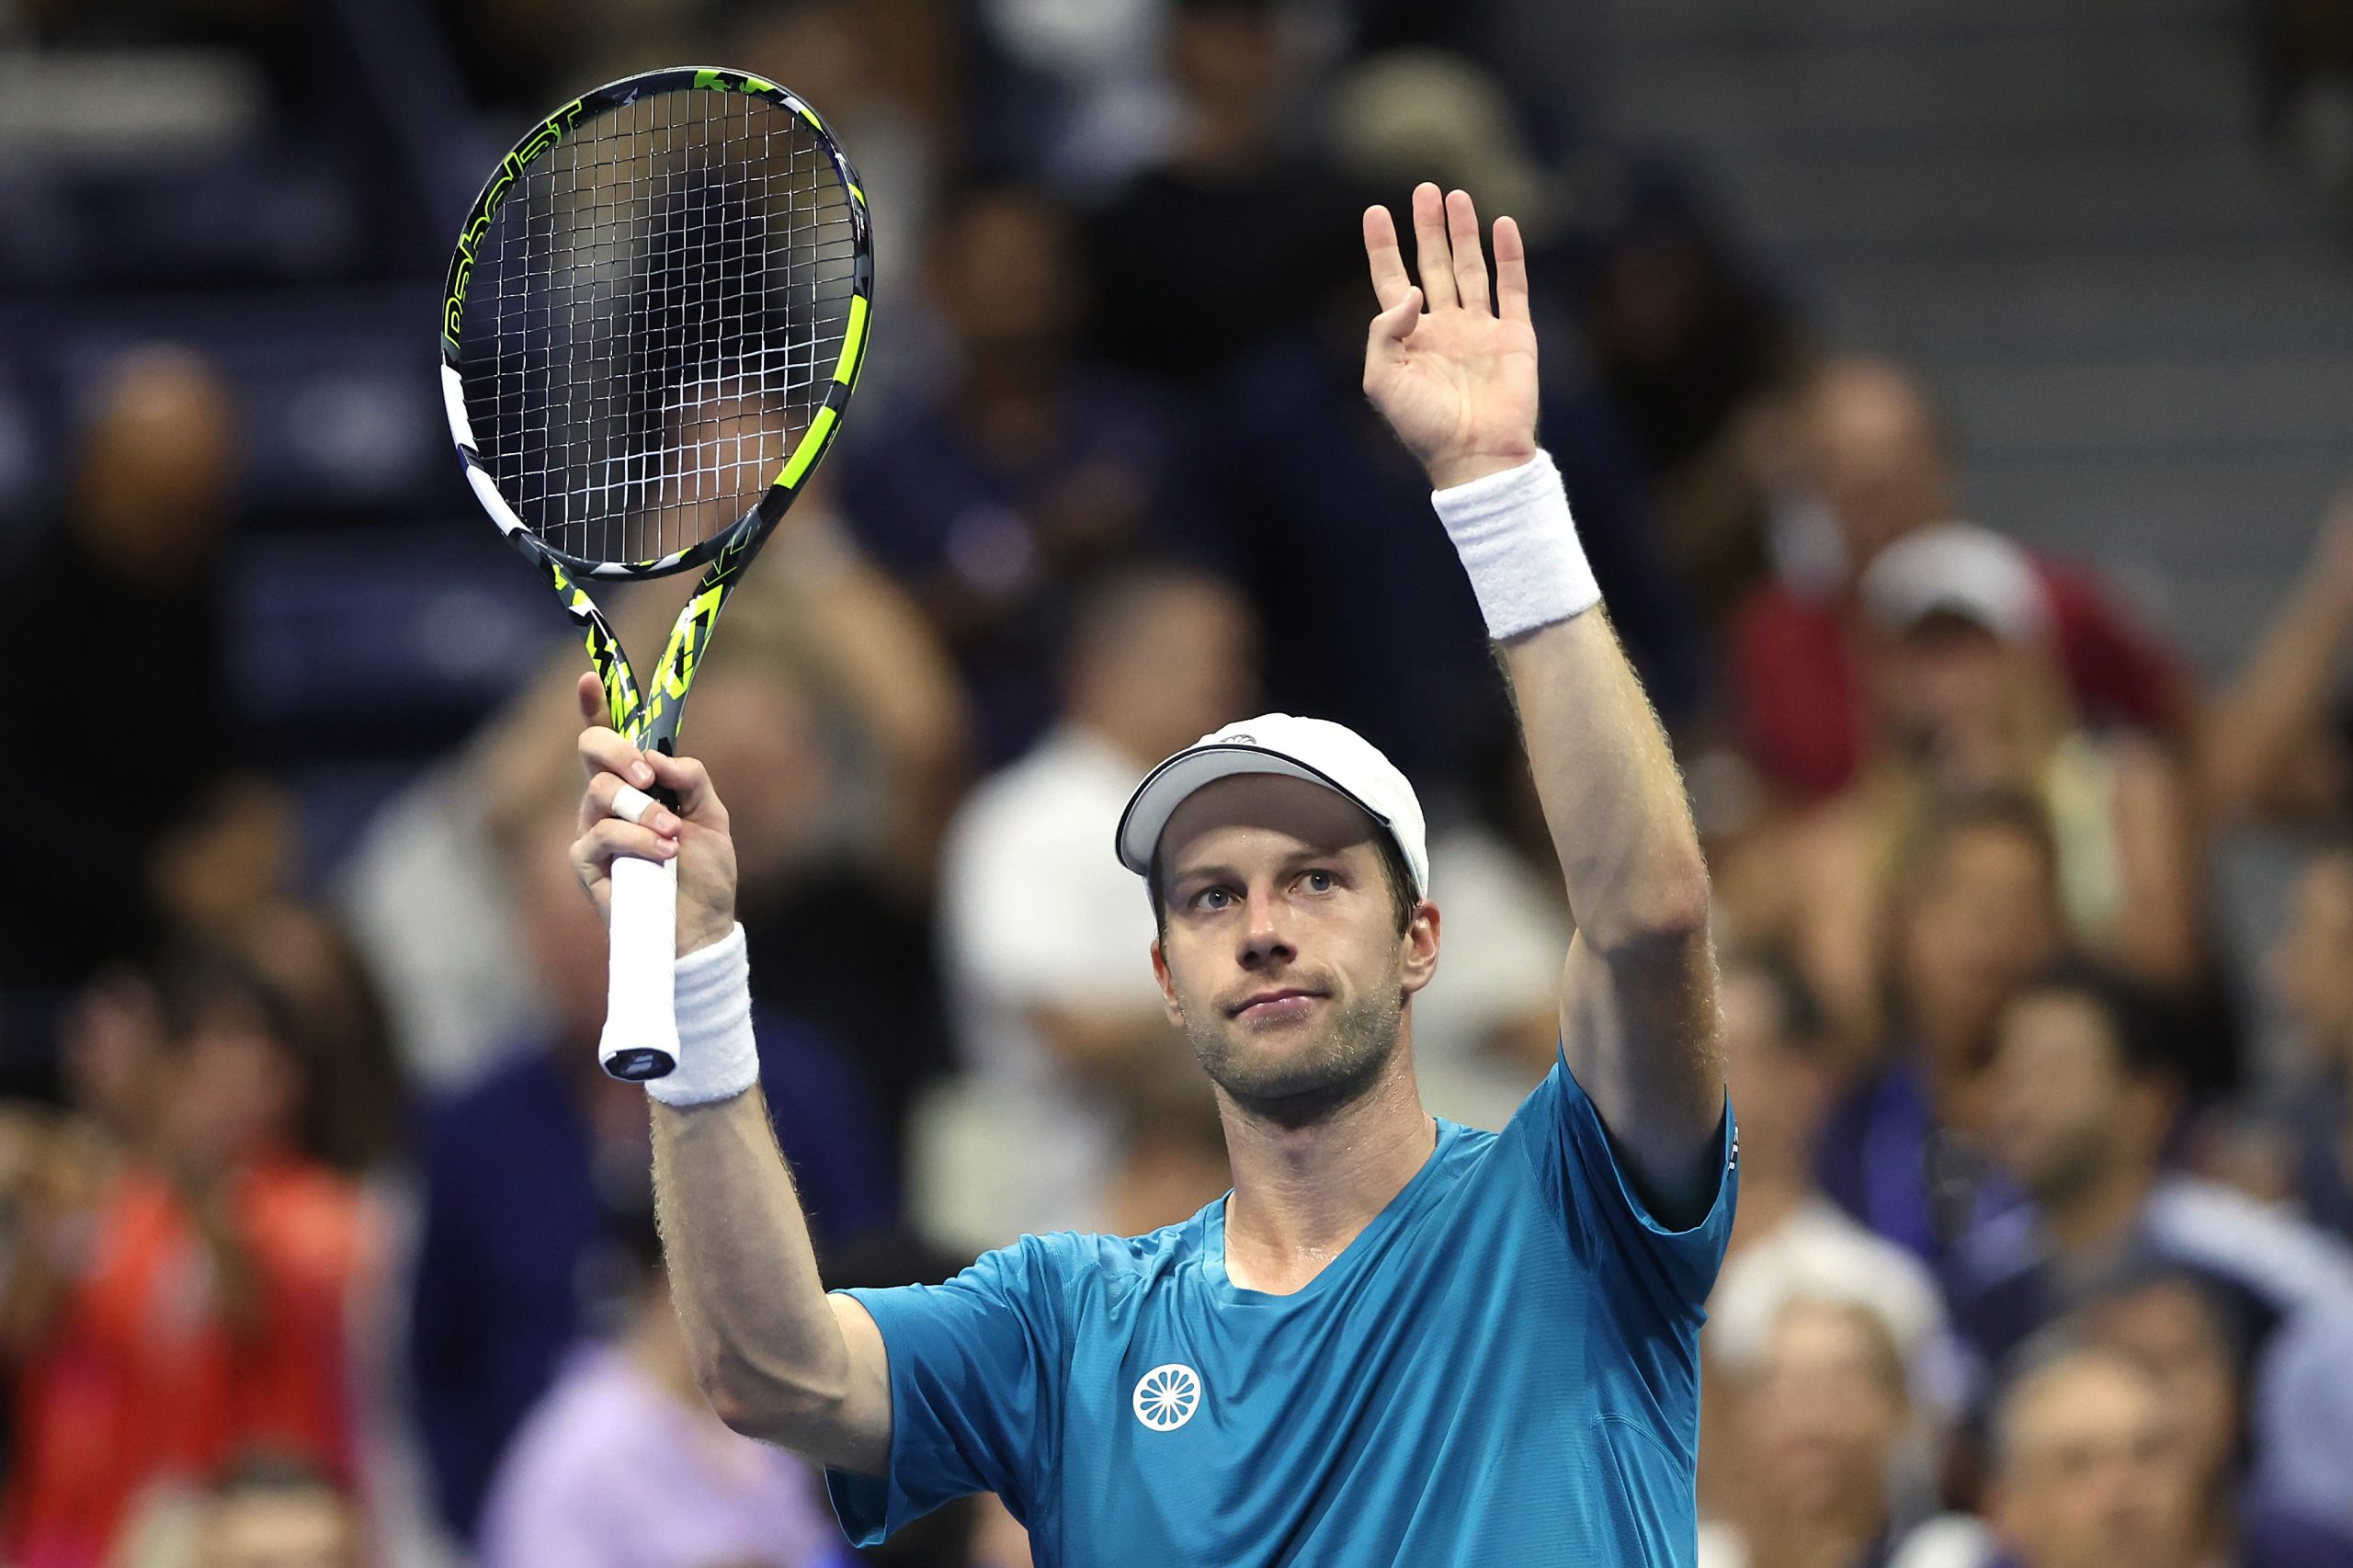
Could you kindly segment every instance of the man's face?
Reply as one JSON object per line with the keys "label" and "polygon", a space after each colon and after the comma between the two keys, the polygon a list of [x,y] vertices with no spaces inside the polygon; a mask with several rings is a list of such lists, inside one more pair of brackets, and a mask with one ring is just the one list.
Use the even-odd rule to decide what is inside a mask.
{"label": "man's face", "polygon": [[1858,1308],[1803,1301],[1786,1310],[1773,1333],[1761,1375],[1741,1405],[1748,1461],[1788,1509],[1802,1517],[1818,1517],[1861,1506],[1884,1496],[1889,1459],[1907,1415],[1893,1348],[1883,1331]]}
{"label": "man's face", "polygon": [[1166,929],[1153,956],[1171,1022],[1183,1029],[1211,1080],[1242,1108],[1296,1126],[1368,1091],[1398,1051],[1404,1003],[1434,972],[1438,946],[1438,912],[1425,902],[1405,934],[1399,934],[1372,821],[1334,791],[1291,778],[1247,776],[1222,779],[1194,793],[1175,812],[1160,841]]}
{"label": "man's face", "polygon": [[2153,1568],[2182,1568],[2193,1551],[2194,1488],[2175,1432],[2154,1384],[2132,1369],[2104,1358],[2083,1360],[2048,1371],[2019,1392],[2012,1421],[2012,1449],[1997,1483],[1995,1519],[2028,1568],[2111,1568],[2127,1563]]}
{"label": "man's face", "polygon": [[1942,849],[1940,863],[1904,924],[1902,970],[1907,998],[1933,1036],[1975,1037],[1992,1025],[1995,1014],[2018,984],[2054,956],[2063,938],[2049,859],[2035,840],[2012,828],[1988,824],[1957,832]]}
{"label": "man's face", "polygon": [[2303,875],[2291,900],[2288,923],[2266,958],[2266,976],[2271,989],[2316,1056],[2353,1069],[2353,851],[2338,851],[2320,858]]}
{"label": "man's face", "polygon": [[2178,1278],[2159,1280],[2094,1305],[2086,1312],[2087,1326],[2096,1340],[2139,1362],[2153,1381],[2163,1406],[2171,1414],[2183,1445],[2184,1458],[2201,1483],[2213,1487],[2227,1483],[2236,1448],[2241,1417],[2237,1374],[2229,1346],[2198,1285]]}
{"label": "man's face", "polygon": [[2118,1046],[2100,1010],[2088,998],[2056,992],[2027,994],[2011,1006],[2002,1018],[1992,1072],[1991,1140],[1998,1161],[2040,1199],[2064,1199],[2106,1174],[2120,1156],[2128,1085]]}

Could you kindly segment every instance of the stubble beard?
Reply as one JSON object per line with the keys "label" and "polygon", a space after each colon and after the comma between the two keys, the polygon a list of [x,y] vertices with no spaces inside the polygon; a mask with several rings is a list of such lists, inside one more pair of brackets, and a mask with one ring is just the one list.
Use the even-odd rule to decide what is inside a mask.
{"label": "stubble beard", "polygon": [[1394,974],[1336,1009],[1315,1040],[1286,1049],[1279,1060],[1267,1060],[1254,1046],[1249,1028],[1211,1005],[1185,1007],[1185,1032],[1199,1062],[1212,1082],[1243,1111],[1286,1127],[1301,1127],[1325,1118],[1370,1094],[1394,1059],[1402,1039],[1403,974]]}

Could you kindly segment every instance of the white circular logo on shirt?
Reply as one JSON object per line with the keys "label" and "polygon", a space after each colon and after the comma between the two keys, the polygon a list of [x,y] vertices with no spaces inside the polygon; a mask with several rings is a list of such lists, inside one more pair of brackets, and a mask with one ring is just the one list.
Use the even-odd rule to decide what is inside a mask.
{"label": "white circular logo on shirt", "polygon": [[1182,1426],[1194,1415],[1200,1400],[1200,1383],[1198,1374],[1188,1366],[1171,1363],[1154,1368],[1139,1380],[1133,1393],[1133,1407],[1139,1421],[1154,1431],[1169,1431]]}

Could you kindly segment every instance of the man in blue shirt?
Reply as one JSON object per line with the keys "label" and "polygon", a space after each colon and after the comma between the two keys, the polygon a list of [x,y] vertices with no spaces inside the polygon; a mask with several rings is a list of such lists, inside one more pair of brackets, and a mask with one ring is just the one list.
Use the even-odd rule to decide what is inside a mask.
{"label": "man in blue shirt", "polygon": [[[1420,810],[1405,779],[1360,737],[1324,722],[1270,714],[1221,730],[1157,767],[1132,797],[1116,835],[1121,861],[1142,874],[1160,927],[1149,956],[1167,1008],[1217,1090],[1234,1188],[1186,1222],[1141,1238],[1027,1237],[941,1286],[826,1293],[756,1092],[724,812],[697,763],[637,752],[601,728],[581,737],[590,779],[574,863],[600,903],[616,854],[678,864],[680,1068],[652,1085],[656,1179],[672,1280],[699,1383],[729,1424],[821,1460],[848,1533],[868,1543],[954,1495],[995,1490],[1029,1528],[1040,1563],[1691,1564],[1699,1324],[1732,1221],[1736,1146],[1724,1097],[1703,861],[1665,740],[1603,616],[1552,463],[1535,446],[1536,350],[1518,227],[1498,220],[1494,298],[1470,198],[1416,189],[1417,288],[1385,209],[1367,212],[1364,233],[1381,312],[1368,335],[1366,392],[1418,460],[1505,660],[1578,927],[1563,969],[1561,1062],[1499,1136],[1438,1121],[1422,1110],[1414,1075],[1411,1003],[1440,956]],[[658,783],[675,792],[675,812],[640,792]]]}

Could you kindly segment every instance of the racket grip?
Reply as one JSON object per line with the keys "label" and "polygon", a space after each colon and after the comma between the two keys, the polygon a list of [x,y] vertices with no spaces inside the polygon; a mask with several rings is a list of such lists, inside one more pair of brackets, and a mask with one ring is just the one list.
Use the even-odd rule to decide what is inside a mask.
{"label": "racket grip", "polygon": [[598,1051],[604,1070],[618,1080],[642,1082],[668,1075],[676,1066],[679,1049],[675,1009],[676,863],[620,856],[611,865],[608,1013]]}

